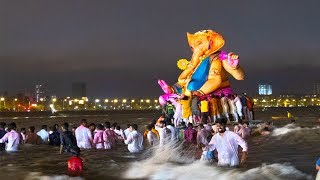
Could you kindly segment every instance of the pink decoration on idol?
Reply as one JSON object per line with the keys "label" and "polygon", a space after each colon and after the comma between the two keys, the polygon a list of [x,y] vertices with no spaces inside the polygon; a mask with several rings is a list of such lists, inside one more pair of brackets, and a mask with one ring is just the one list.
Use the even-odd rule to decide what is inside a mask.
{"label": "pink decoration on idol", "polygon": [[221,51],[221,54],[220,52],[219,57],[222,61],[228,59],[228,55],[225,51]]}
{"label": "pink decoration on idol", "polygon": [[232,59],[232,54],[229,53],[229,54],[224,51],[223,51],[219,54],[219,59],[220,57],[221,61],[227,60],[229,65],[233,67],[234,67],[238,66],[239,60],[239,58],[235,59]]}
{"label": "pink decoration on idol", "polygon": [[180,96],[176,94],[165,94],[159,97],[159,102],[161,106],[162,104],[162,106],[166,104],[168,102],[166,101],[176,102],[176,99],[179,98],[180,98]]}
{"label": "pink decoration on idol", "polygon": [[168,102],[166,101],[176,102],[176,99],[181,97],[180,96],[180,95],[175,94],[173,93],[173,89],[163,80],[158,80],[158,83],[164,92],[165,94],[159,97],[159,104],[163,106],[164,105]]}
{"label": "pink decoration on idol", "polygon": [[163,80],[158,80],[158,83],[162,89],[166,94],[170,94],[174,92],[173,91],[171,87]]}

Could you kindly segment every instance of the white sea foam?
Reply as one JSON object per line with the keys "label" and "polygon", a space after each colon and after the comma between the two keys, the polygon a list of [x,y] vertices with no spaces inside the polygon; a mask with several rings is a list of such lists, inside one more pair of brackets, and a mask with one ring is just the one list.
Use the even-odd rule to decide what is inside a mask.
{"label": "white sea foam", "polygon": [[278,128],[276,128],[272,131],[271,136],[279,136],[294,132],[299,131],[303,129],[304,130],[310,130],[319,129],[319,127],[310,128],[304,127],[305,128],[297,127],[297,126],[292,124],[288,124],[288,125]]}
{"label": "white sea foam", "polygon": [[312,177],[305,174],[294,168],[294,167],[287,164],[275,164],[265,165],[242,172],[237,169],[223,168],[211,165],[199,161],[186,165],[182,165],[170,163],[152,164],[148,164],[151,162],[141,162],[132,164],[132,165],[125,174],[125,178],[133,179],[140,178],[145,178],[157,180],[164,180],[175,179],[179,180],[194,179],[201,179],[205,180],[208,179],[225,180],[230,179],[249,180],[253,180],[257,179],[262,180],[280,180],[289,179],[293,180],[306,179],[312,179]]}
{"label": "white sea foam", "polygon": [[153,149],[153,154],[149,158],[136,162],[132,163],[128,169],[124,174],[123,178],[132,179],[142,178],[158,180],[169,180],[173,179],[182,180],[206,179],[225,180],[231,179],[250,180],[275,180],[290,179],[294,180],[303,179],[313,179],[308,175],[303,173],[288,164],[270,164],[268,165],[264,164],[258,167],[244,171],[240,171],[240,169],[218,167],[214,165],[199,161],[194,159],[192,155],[187,153],[188,149],[181,148],[181,146],[176,146],[172,145],[167,145],[163,148],[157,148]]}
{"label": "white sea foam", "polygon": [[25,178],[25,180],[82,180],[85,178],[77,177],[72,177],[65,175],[42,175],[42,173],[38,172],[32,172],[28,174]]}

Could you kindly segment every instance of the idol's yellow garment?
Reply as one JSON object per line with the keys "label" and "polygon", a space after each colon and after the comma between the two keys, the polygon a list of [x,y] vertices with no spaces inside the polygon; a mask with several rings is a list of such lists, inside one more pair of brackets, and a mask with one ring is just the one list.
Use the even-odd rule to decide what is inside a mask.
{"label": "idol's yellow garment", "polygon": [[190,117],[192,115],[191,106],[191,98],[189,98],[189,100],[180,100],[180,104],[182,105],[182,118],[186,119]]}
{"label": "idol's yellow garment", "polygon": [[200,107],[201,113],[208,112],[209,110],[208,106],[209,108],[208,104],[209,105],[207,100],[203,100],[201,101],[200,102]]}

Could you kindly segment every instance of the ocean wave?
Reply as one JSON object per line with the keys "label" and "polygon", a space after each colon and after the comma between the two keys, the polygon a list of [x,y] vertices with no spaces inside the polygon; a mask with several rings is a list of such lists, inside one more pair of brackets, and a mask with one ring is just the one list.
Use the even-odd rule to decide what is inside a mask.
{"label": "ocean wave", "polygon": [[30,172],[25,178],[25,180],[84,180],[84,178],[78,177],[72,177],[65,175],[43,175],[42,173],[38,172]]}
{"label": "ocean wave", "polygon": [[209,179],[224,180],[228,179],[251,180],[280,180],[289,179],[293,180],[308,179],[312,179],[312,177],[298,170],[289,164],[281,164],[277,163],[273,164],[262,164],[261,166],[244,171],[243,169],[219,167],[215,165],[194,159],[194,150],[190,146],[188,150],[180,144],[178,146],[173,143],[160,148],[158,147],[151,148],[149,157],[143,160],[132,163],[124,174],[123,178],[130,179],[143,179],[164,180],[175,179],[179,180],[198,179]]}
{"label": "ocean wave", "polygon": [[156,164],[134,163],[128,170],[125,174],[124,178],[132,179],[141,178],[146,178],[156,180],[164,180],[175,179],[179,180],[198,179],[208,180],[213,178],[217,180],[235,179],[244,180],[283,180],[288,179],[292,180],[313,179],[310,175],[305,174],[298,170],[294,167],[287,164],[274,164],[266,165],[264,164],[259,167],[254,168],[243,172],[237,169],[225,168],[209,165],[205,163],[199,161],[188,165],[181,165],[170,163]]}
{"label": "ocean wave", "polygon": [[288,124],[288,125],[278,128],[276,128],[272,131],[271,136],[279,136],[294,132],[302,130],[310,130],[319,129],[319,127],[315,127],[311,128],[305,127],[304,128],[300,127],[297,126],[292,124]]}

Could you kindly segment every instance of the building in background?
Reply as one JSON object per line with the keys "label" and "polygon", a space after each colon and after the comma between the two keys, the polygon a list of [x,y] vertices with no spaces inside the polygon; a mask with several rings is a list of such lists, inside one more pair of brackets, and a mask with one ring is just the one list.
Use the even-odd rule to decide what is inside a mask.
{"label": "building in background", "polygon": [[72,83],[72,97],[74,98],[78,98],[87,97],[86,90],[87,86],[86,88],[86,83],[82,82],[74,82],[76,83]]}
{"label": "building in background", "polygon": [[313,94],[316,95],[320,95],[320,83],[315,83],[317,84],[314,84],[313,90]]}
{"label": "building in background", "polygon": [[42,84],[37,84],[39,85],[35,85],[35,96],[36,102],[38,102],[44,99],[45,99],[46,95],[46,90],[44,85]]}
{"label": "building in background", "polygon": [[258,91],[259,95],[272,95],[272,86],[269,84],[259,84],[259,90]]}

